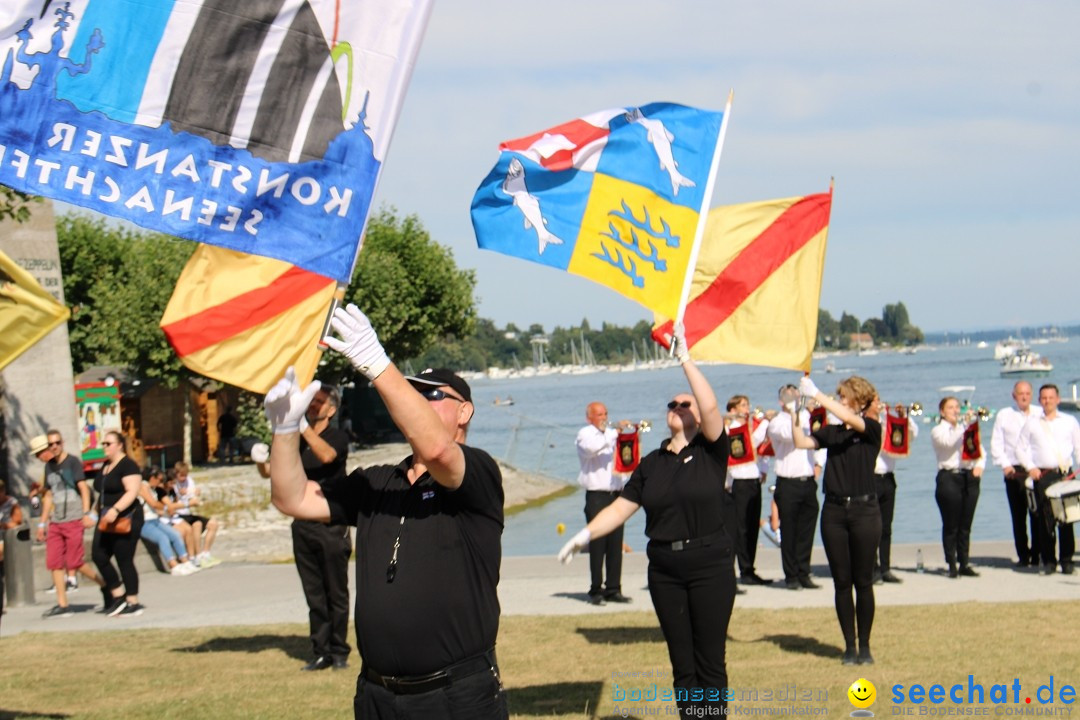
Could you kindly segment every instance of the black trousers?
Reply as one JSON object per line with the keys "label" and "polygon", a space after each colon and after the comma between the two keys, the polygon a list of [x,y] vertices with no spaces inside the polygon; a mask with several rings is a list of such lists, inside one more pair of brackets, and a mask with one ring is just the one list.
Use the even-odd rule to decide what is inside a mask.
{"label": "black trousers", "polygon": [[803,480],[778,476],[774,496],[778,509],[781,531],[781,557],[785,580],[790,583],[809,576],[811,569],[810,565],[813,542],[819,507],[817,496],[817,482],[811,478]]}
{"label": "black trousers", "polygon": [[980,480],[969,470],[952,471],[948,470],[939,470],[936,479],[935,498],[939,507],[943,525],[942,538],[945,559],[951,570],[958,563],[962,568],[969,565],[970,533],[980,490]]}
{"label": "black trousers", "polygon": [[[1037,524],[1039,519],[1029,511],[1027,501],[1025,483],[1027,472],[1022,466],[1014,466],[1014,473],[1012,477],[1004,477],[1006,497],[1008,502],[1017,557],[1020,562],[1026,564],[1034,564],[1039,561],[1041,554]],[[1029,543],[1028,526],[1031,522],[1030,545]]]}
{"label": "black trousers", "polygon": [[1075,551],[1075,538],[1072,524],[1058,525],[1050,507],[1050,503],[1045,494],[1045,490],[1062,479],[1063,475],[1059,470],[1045,471],[1035,485],[1035,489],[1039,511],[1037,525],[1042,564],[1051,566],[1055,565],[1055,530],[1057,535],[1059,555],[1057,559],[1063,567],[1072,563],[1072,558]]}
{"label": "black trousers", "polygon": [[875,474],[875,486],[882,522],[881,537],[875,564],[882,574],[891,568],[891,528],[894,514],[896,491],[895,473],[889,472],[882,474]]}
{"label": "black trousers", "polygon": [[[105,583],[105,590],[110,591],[119,588],[122,584],[126,595],[135,596],[139,591],[139,577],[134,562],[134,557],[140,537],[144,518],[140,511],[133,515],[131,532],[124,534],[103,533],[99,530],[95,530],[92,542],[92,558]],[[119,573],[112,563],[114,557]]]}
{"label": "black trousers", "polygon": [[754,573],[762,505],[761,483],[759,478],[745,479],[734,478],[732,488],[732,497],[734,508],[735,526],[734,531],[735,549],[740,575],[746,576]]}
{"label": "black trousers", "polygon": [[[878,502],[874,499],[867,501],[852,501],[841,505],[827,500],[821,508],[821,533],[834,585],[836,611],[847,648],[855,648],[856,628],[860,647],[868,647],[875,611],[873,584],[873,565],[880,539],[882,524]],[[851,597],[854,586],[855,598]]]}
{"label": "black trousers", "polygon": [[[602,538],[589,542],[589,561],[591,576],[589,594],[610,596],[621,592],[622,548],[625,528],[621,524],[617,529]],[[586,491],[585,512],[586,521],[589,522],[621,494],[617,491]],[[604,584],[604,573],[605,565],[607,580]]]}
{"label": "black trousers", "polygon": [[447,687],[413,695],[397,695],[380,685],[368,681],[361,676],[357,678],[356,693],[354,700],[354,717],[359,720],[505,720],[509,717],[506,695],[501,683],[496,665],[495,672],[479,672],[457,680]]}
{"label": "black trousers", "polygon": [[294,557],[309,610],[309,628],[314,657],[330,657],[337,660],[346,660],[350,653],[350,646],[347,640],[349,611],[348,564],[352,549],[349,527],[295,519],[292,525]]}
{"label": "black trousers", "polygon": [[[713,707],[724,709],[727,704],[723,697],[728,684],[726,665],[726,638],[736,590],[733,551],[726,537],[715,544],[674,551],[654,542],[648,544],[648,583],[651,597],[667,647],[672,668],[673,685],[681,717],[699,717],[691,714],[694,708]],[[696,702],[679,698],[681,694],[692,698],[694,689],[701,689],[707,698],[711,688],[716,700]]]}

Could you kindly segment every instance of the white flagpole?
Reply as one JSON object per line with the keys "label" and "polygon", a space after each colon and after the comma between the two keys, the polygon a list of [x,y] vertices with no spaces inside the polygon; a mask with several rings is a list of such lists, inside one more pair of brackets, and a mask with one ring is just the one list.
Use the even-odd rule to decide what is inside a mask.
{"label": "white flagpole", "polygon": [[704,189],[701,207],[694,240],[688,261],[687,269],[676,317],[674,321],[676,325],[682,322],[688,301],[698,256],[706,225],[708,212],[715,184],[715,178],[718,168],[732,106],[733,94],[733,88],[729,94],[718,134],[718,138],[714,151],[710,172]]}

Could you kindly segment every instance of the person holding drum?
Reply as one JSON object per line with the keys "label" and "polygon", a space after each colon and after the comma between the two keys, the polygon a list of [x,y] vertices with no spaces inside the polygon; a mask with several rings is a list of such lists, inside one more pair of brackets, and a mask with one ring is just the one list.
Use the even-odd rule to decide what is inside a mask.
{"label": "person holding drum", "polygon": [[1037,530],[1040,542],[1041,560],[1040,574],[1049,575],[1055,572],[1057,562],[1054,556],[1055,527],[1058,535],[1060,565],[1062,574],[1073,574],[1074,567],[1072,558],[1075,550],[1074,532],[1071,524],[1058,525],[1052,513],[1046,491],[1070,473],[1070,467],[1080,467],[1080,423],[1071,415],[1058,413],[1059,391],[1056,385],[1046,384],[1039,389],[1039,402],[1043,410],[1043,418],[1030,418],[1021,430],[1017,451],[1017,459],[1028,472],[1029,481],[1033,482],[1038,512]]}

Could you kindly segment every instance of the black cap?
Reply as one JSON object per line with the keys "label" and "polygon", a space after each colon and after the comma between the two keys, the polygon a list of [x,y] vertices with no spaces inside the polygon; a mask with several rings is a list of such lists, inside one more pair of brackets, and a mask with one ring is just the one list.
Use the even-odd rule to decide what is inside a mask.
{"label": "black cap", "polygon": [[406,378],[410,383],[438,387],[448,386],[457,392],[465,400],[471,403],[471,391],[468,384],[460,377],[451,370],[444,368],[429,368],[414,376],[410,376]]}

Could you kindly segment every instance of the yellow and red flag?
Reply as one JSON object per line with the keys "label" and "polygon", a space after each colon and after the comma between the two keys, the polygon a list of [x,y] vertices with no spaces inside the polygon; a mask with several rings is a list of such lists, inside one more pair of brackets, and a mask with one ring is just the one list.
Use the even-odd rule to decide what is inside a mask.
{"label": "yellow and red flag", "polygon": [[[815,342],[821,286],[832,197],[831,190],[827,193],[718,207],[709,212],[684,318],[687,342],[695,359],[767,366],[809,371]],[[653,333],[658,340],[671,332],[672,323],[659,318]]]}
{"label": "yellow and red flag", "polygon": [[305,384],[312,379],[321,353],[317,345],[336,286],[335,280],[299,268],[282,261],[201,244],[183,270],[160,324],[184,365],[195,372],[258,393],[266,393],[290,365],[296,366],[297,377]]}
{"label": "yellow and red flag", "polygon": [[67,320],[70,315],[69,309],[58,301],[29,274],[2,252],[0,252],[0,370],[44,337],[53,329]]}

